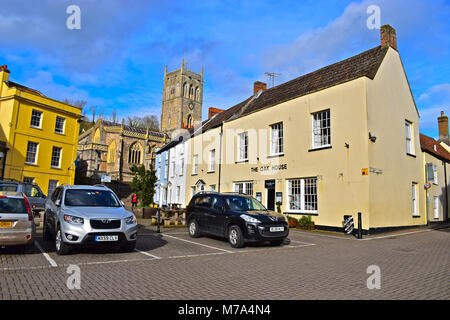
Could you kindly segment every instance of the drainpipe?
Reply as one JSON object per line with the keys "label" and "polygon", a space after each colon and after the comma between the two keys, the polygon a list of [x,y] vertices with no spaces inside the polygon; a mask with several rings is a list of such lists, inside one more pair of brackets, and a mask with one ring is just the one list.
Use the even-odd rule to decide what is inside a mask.
{"label": "drainpipe", "polygon": [[6,148],[5,149],[4,151],[3,164],[1,177],[2,181],[4,179],[4,175],[6,164],[7,151],[10,149]]}
{"label": "drainpipe", "polygon": [[220,138],[219,156],[219,160],[218,185],[218,191],[220,194],[221,186],[221,173],[222,155],[222,148],[223,130],[223,121],[221,125]]}
{"label": "drainpipe", "polygon": [[448,207],[449,209],[448,202],[448,187],[447,174],[446,165],[446,161],[443,161],[444,165],[444,169],[445,185],[445,190],[446,208],[446,220],[450,219],[449,218],[448,213]]}

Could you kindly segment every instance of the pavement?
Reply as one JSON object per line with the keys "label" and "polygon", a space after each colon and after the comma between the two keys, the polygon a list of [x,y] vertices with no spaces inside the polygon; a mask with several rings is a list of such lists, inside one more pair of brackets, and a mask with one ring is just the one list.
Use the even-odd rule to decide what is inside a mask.
{"label": "pavement", "polygon": [[[219,300],[240,299],[262,300],[267,299],[345,299],[433,299],[450,300],[450,228],[445,226],[438,228],[417,228],[376,235],[366,236],[361,240],[339,233],[291,230],[288,242],[279,247],[274,247],[267,244],[252,244],[240,249],[231,248],[226,240],[212,237],[190,238],[185,227],[161,228],[161,233],[156,233],[156,227],[139,218],[138,243],[134,252],[124,253],[113,248],[95,249],[81,249],[68,256],[59,256],[54,252],[53,243],[42,240],[41,230],[39,228],[34,252],[26,254],[18,248],[0,248],[0,300],[45,299],[53,300],[96,299],[168,299],[215,299]],[[69,289],[68,282],[72,280],[73,265],[80,269],[80,289]],[[373,268],[379,271],[379,289],[369,289],[367,283],[375,274]]]}

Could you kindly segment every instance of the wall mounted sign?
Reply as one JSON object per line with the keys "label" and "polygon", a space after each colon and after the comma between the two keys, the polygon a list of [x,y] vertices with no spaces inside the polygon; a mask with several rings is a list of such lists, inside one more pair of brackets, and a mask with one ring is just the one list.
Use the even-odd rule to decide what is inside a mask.
{"label": "wall mounted sign", "polygon": [[265,188],[272,189],[276,188],[275,187],[275,180],[265,180]]}
{"label": "wall mounted sign", "polygon": [[253,167],[251,168],[251,172],[256,172],[260,171],[261,172],[276,171],[283,170],[287,170],[287,164],[278,164],[276,165],[267,165],[259,167]]}
{"label": "wall mounted sign", "polygon": [[276,192],[276,202],[282,204],[282,192]]}
{"label": "wall mounted sign", "polygon": [[369,174],[369,169],[367,168],[363,168],[362,171],[362,175],[364,176]]}
{"label": "wall mounted sign", "polygon": [[350,234],[353,232],[354,228],[354,220],[352,215],[344,215],[344,224],[343,222],[344,227],[344,231],[346,234]]}

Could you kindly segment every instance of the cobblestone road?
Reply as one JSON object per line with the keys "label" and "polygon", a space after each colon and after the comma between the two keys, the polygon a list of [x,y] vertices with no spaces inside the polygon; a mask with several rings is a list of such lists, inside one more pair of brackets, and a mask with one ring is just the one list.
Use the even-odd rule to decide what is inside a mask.
{"label": "cobblestone road", "polygon": [[[17,249],[0,249],[0,299],[209,299],[450,299],[450,229],[437,230],[415,229],[357,240],[336,234],[292,230],[290,234],[291,243],[276,248],[265,245],[254,245],[239,249],[232,249],[225,240],[204,237],[192,240],[184,229],[175,229],[158,234],[147,228],[141,228],[136,252],[122,253],[112,250],[83,250],[67,256],[56,256],[51,243],[45,242],[39,237],[33,254],[20,253]],[[66,284],[69,275],[66,268],[70,265],[78,265],[81,271],[81,289],[69,290]],[[366,285],[369,265],[378,265],[381,271],[381,288],[369,290]]]}

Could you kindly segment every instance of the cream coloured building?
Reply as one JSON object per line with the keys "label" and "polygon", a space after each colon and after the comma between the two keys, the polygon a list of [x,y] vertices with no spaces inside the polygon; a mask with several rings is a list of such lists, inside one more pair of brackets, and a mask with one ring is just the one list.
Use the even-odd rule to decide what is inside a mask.
{"label": "cream coloured building", "polygon": [[264,84],[257,82],[252,96],[233,107],[215,115],[204,122],[191,139],[186,180],[186,203],[197,191],[214,189],[221,192],[241,192],[250,194],[259,199],[267,208],[298,217],[308,214],[312,216],[317,228],[336,230],[342,230],[344,215],[353,215],[356,221],[357,213],[361,211],[363,228],[371,232],[390,228],[423,225],[427,223],[426,214],[423,165],[419,134],[419,114],[397,49],[395,29],[384,25],[381,29],[381,45],[360,54],[266,90]]}
{"label": "cream coloured building", "polygon": [[446,142],[448,142],[448,134],[449,130],[448,121],[448,117],[442,112],[438,119],[439,133],[439,142],[423,134],[420,134],[420,139],[424,168],[424,179],[426,183],[426,195],[424,200],[426,204],[426,213],[427,219],[429,223],[445,221],[449,219],[449,209],[448,205],[450,194],[448,187],[450,179],[449,164],[450,166],[450,149]]}

